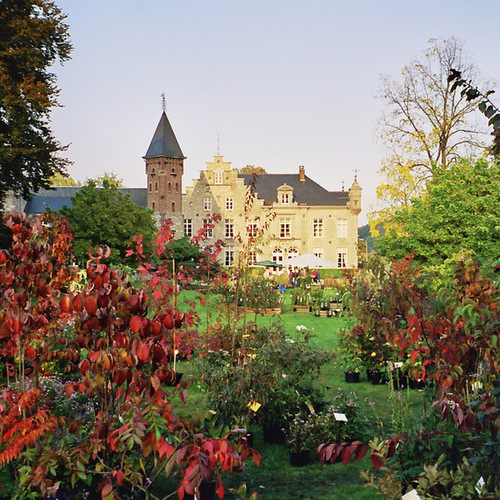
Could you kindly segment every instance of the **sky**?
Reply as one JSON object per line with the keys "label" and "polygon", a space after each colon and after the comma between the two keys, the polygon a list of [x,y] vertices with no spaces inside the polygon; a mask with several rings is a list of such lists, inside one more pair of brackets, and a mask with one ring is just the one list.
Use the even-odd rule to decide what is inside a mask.
{"label": "sky", "polygon": [[74,162],[67,172],[81,182],[113,171],[129,187],[146,187],[144,157],[162,113],[162,92],[165,96],[167,114],[186,159],[183,184],[188,186],[218,151],[236,168],[252,165],[264,167],[268,173],[298,173],[298,165],[305,165],[306,175],[330,191],[349,189],[356,173],[363,192],[363,210],[358,220],[361,226],[375,201],[375,190],[382,180],[377,173],[384,155],[384,145],[377,139],[376,126],[384,108],[377,96],[382,74],[399,79],[402,66],[423,55],[430,39],[459,38],[475,60],[484,76],[492,81],[500,80],[500,2],[496,0],[212,0],[55,0],[66,15],[74,50],[70,61],[54,67],[62,106],[52,112],[52,128],[59,142],[70,145],[65,157]]}

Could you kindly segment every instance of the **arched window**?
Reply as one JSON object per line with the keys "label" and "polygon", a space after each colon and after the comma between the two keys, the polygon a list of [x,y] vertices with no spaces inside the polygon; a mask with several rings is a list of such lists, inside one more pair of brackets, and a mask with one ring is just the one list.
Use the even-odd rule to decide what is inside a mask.
{"label": "arched window", "polygon": [[155,206],[155,202],[152,202],[152,208],[154,211],[156,207]]}
{"label": "arched window", "polygon": [[149,192],[152,192],[152,184],[150,181],[149,186]]}
{"label": "arched window", "polygon": [[281,263],[283,260],[283,250],[279,248],[275,248],[273,251],[272,258],[273,262],[277,263]]}
{"label": "arched window", "polygon": [[171,182],[168,182],[168,191],[170,194],[171,190]]}
{"label": "arched window", "polygon": [[155,192],[159,191],[158,190],[158,182],[155,182]]}
{"label": "arched window", "polygon": [[288,250],[288,258],[292,258],[297,257],[299,256],[299,252],[298,249],[293,247]]}
{"label": "arched window", "polygon": [[170,211],[175,212],[175,202],[172,202],[172,210]]}
{"label": "arched window", "polygon": [[177,194],[179,191],[179,186],[178,182],[175,183],[175,188]]}

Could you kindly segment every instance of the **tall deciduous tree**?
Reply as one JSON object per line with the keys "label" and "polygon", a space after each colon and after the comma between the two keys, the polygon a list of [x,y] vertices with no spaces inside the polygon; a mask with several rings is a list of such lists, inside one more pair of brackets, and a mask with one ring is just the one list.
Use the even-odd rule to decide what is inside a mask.
{"label": "tall deciduous tree", "polygon": [[66,149],[55,138],[49,126],[49,115],[52,108],[58,105],[57,99],[59,91],[56,86],[56,76],[48,70],[57,61],[64,62],[69,59],[72,48],[69,38],[68,27],[64,22],[66,16],[61,11],[51,0],[2,0],[0,6],[0,209],[9,190],[28,198],[30,192],[50,186],[50,178],[54,173],[63,172],[68,161],[57,155]]}
{"label": "tall deciduous tree", "polygon": [[384,75],[379,96],[385,106],[385,112],[379,123],[379,134],[387,149],[387,153],[379,172],[385,179],[376,193],[382,209],[371,213],[371,224],[372,230],[379,222],[388,222],[399,207],[409,205],[412,198],[420,196],[425,192],[427,180],[432,179],[434,166],[447,168],[462,157],[476,156],[485,152],[485,126],[477,123],[473,116],[476,106],[459,93],[454,92],[448,77],[452,68],[459,69],[466,78],[481,81],[476,65],[470,59],[458,40],[453,38],[442,41],[431,39],[427,50],[422,58],[413,61],[401,70],[402,80],[398,81]]}
{"label": "tall deciduous tree", "polygon": [[482,263],[491,263],[499,258],[500,225],[500,163],[489,164],[484,158],[473,164],[465,160],[445,168],[435,169],[433,180],[428,183],[428,193],[423,198],[414,200],[412,206],[399,211],[395,220],[402,230],[398,235],[393,229],[377,240],[377,245],[380,252],[390,257],[400,259],[414,252],[416,262],[428,266],[442,266],[444,262],[455,254],[474,254]]}
{"label": "tall deciduous tree", "polygon": [[82,264],[87,261],[89,248],[104,245],[109,246],[111,250],[110,263],[126,263],[125,253],[134,236],[143,235],[142,243],[145,255],[150,255],[157,228],[150,212],[132,202],[129,196],[120,191],[117,186],[105,178],[102,182],[102,188],[97,187],[96,181],[90,179],[72,199],[72,208],[63,207],[60,212],[67,216],[74,231],[73,250],[75,256]]}

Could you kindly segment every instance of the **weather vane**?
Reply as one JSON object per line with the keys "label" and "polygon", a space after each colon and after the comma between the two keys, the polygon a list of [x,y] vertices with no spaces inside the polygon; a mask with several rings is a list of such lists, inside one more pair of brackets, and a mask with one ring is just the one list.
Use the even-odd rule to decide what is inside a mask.
{"label": "weather vane", "polygon": [[354,181],[357,182],[357,175],[359,171],[357,168],[353,170],[355,175],[354,176]]}
{"label": "weather vane", "polygon": [[166,104],[165,95],[164,91],[161,95],[161,99],[162,99],[161,103],[162,111],[165,112],[166,112]]}
{"label": "weather vane", "polygon": [[221,155],[220,154],[220,150],[219,137],[219,132],[217,135],[217,156]]}

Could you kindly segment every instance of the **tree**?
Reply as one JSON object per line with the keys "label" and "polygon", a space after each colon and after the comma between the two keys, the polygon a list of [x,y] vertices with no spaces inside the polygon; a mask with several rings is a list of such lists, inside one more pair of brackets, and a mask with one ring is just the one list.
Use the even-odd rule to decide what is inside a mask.
{"label": "tree", "polygon": [[395,217],[396,222],[401,229],[401,233],[391,230],[377,240],[379,252],[390,257],[400,259],[414,252],[414,258],[416,262],[426,266],[441,266],[455,254],[472,253],[484,264],[498,259],[498,242],[500,238],[500,163],[489,164],[485,159],[479,159],[474,165],[466,159],[449,167],[434,170],[434,179],[428,183],[428,194],[422,198],[414,200],[411,206],[400,210]]}
{"label": "tree", "polygon": [[60,212],[68,218],[74,231],[73,243],[75,256],[81,264],[87,261],[89,248],[107,244],[111,250],[110,263],[125,263],[129,261],[125,258],[128,246],[132,243],[132,238],[141,234],[144,253],[150,255],[154,238],[156,233],[156,226],[150,211],[144,209],[133,203],[129,196],[119,191],[116,185],[104,179],[102,188],[97,187],[96,181],[90,179],[72,199],[72,208],[63,207]]}
{"label": "tree", "polygon": [[434,166],[447,168],[461,158],[481,154],[485,151],[483,128],[471,120],[477,105],[468,101],[465,96],[454,92],[448,77],[452,68],[461,71],[464,77],[482,81],[475,64],[470,60],[459,41],[453,38],[442,41],[431,39],[423,58],[414,60],[402,69],[402,82],[398,82],[387,76],[383,76],[380,96],[386,110],[379,123],[379,136],[387,147],[387,154],[379,171],[387,180],[379,188],[376,194],[384,208],[371,214],[371,228],[379,223],[388,221],[399,207],[409,205],[412,198],[420,196],[425,192],[427,180],[432,179]]}
{"label": "tree", "polygon": [[49,115],[52,108],[58,105],[57,98],[59,91],[55,85],[56,76],[47,70],[58,60],[62,63],[69,60],[72,47],[69,40],[68,27],[64,22],[66,17],[52,1],[44,0],[2,0],[0,12],[0,104],[0,209],[8,191],[13,190],[15,194],[28,199],[31,191],[50,187],[50,177],[56,173],[64,173],[68,160],[62,158],[57,154],[67,149],[55,139],[49,126],[50,120]]}
{"label": "tree", "polygon": [[51,177],[50,182],[51,186],[81,186],[81,182],[76,180],[72,177],[68,175],[64,175],[60,173],[56,173]]}
{"label": "tree", "polygon": [[246,165],[246,166],[242,168],[239,170],[240,174],[244,174],[253,175],[251,174],[259,175],[263,175],[267,174],[266,170],[262,167],[257,167],[253,165]]}

